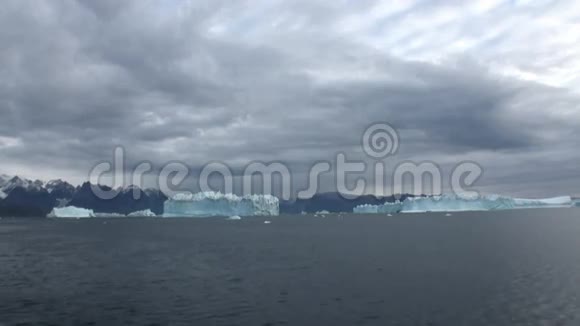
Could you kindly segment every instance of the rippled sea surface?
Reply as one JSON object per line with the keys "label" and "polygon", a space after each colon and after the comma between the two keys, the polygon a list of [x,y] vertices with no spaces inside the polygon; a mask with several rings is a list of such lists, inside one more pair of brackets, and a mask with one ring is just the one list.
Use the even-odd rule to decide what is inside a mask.
{"label": "rippled sea surface", "polygon": [[272,218],[269,225],[260,218],[249,218],[238,221],[219,219],[170,219],[0,220],[0,325],[283,325],[434,325],[451,326],[550,325],[580,325],[580,209],[542,209],[498,212],[454,213],[451,217],[441,213],[393,216],[330,215],[326,217],[294,216]]}

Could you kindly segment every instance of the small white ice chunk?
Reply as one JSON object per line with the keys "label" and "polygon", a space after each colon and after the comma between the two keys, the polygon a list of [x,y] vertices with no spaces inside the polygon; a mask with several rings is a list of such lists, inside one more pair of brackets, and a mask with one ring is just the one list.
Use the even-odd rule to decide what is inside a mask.
{"label": "small white ice chunk", "polygon": [[129,217],[154,217],[157,215],[154,213],[149,209],[145,210],[144,210],[133,212],[127,215]]}

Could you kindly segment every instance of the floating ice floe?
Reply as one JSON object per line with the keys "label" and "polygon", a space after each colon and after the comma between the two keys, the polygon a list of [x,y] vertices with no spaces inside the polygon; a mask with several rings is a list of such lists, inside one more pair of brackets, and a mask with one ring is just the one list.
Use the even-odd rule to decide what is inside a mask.
{"label": "floating ice floe", "polygon": [[228,220],[241,220],[242,218],[240,216],[236,215],[232,216],[231,216],[226,219]]}
{"label": "floating ice floe", "polygon": [[95,213],[90,209],[79,208],[72,206],[67,206],[69,207],[54,208],[50,214],[46,217],[59,218],[88,218],[95,217]]}
{"label": "floating ice floe", "polygon": [[117,213],[101,213],[97,212],[93,214],[96,215],[93,217],[102,218],[122,218],[127,217],[123,214]]}
{"label": "floating ice floe", "polygon": [[279,199],[270,195],[249,195],[241,197],[233,194],[224,194],[217,192],[202,192],[197,194],[185,193],[178,194],[167,200],[164,204],[164,217],[200,217],[223,216],[275,216],[279,215]]}
{"label": "floating ice floe", "polygon": [[149,209],[146,210],[144,210],[133,212],[127,215],[127,217],[154,217],[157,215]]}
{"label": "floating ice floe", "polygon": [[54,208],[51,213],[47,215],[47,217],[60,218],[94,218],[92,217],[101,218],[113,218],[136,217],[152,217],[156,216],[151,210],[147,210],[137,211],[126,215],[118,213],[96,213],[90,209],[80,208],[72,206],[68,206],[66,207],[62,207]]}
{"label": "floating ice floe", "polygon": [[441,212],[464,211],[477,211],[500,210],[524,208],[563,207],[572,207],[572,199],[568,196],[557,197],[544,199],[530,199],[514,198],[496,195],[475,196],[459,195],[442,195],[440,196],[420,197],[408,198],[403,201],[389,202],[382,205],[360,205],[354,208],[354,213],[384,213],[388,214],[399,213],[422,212]]}

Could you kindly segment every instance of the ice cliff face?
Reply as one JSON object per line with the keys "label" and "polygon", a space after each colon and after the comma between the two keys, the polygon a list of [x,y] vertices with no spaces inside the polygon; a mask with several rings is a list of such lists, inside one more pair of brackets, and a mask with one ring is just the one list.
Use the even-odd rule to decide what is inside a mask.
{"label": "ice cliff face", "polygon": [[381,205],[361,205],[354,208],[354,213],[385,213],[428,212],[470,211],[507,210],[505,209],[528,208],[551,207],[568,207],[572,206],[572,202],[571,197],[567,196],[544,199],[526,199],[514,198],[496,195],[476,196],[448,195],[423,197],[408,198],[402,202],[398,201]]}
{"label": "ice cliff face", "polygon": [[241,197],[231,194],[224,194],[216,192],[202,192],[194,194],[186,193],[176,195],[166,201],[164,207],[164,217],[199,217],[222,216],[274,216],[279,215],[279,199],[270,195],[250,195]]}
{"label": "ice cliff face", "polygon": [[380,214],[378,213],[387,214],[398,213],[402,211],[403,203],[399,201],[392,203],[388,202],[382,205],[362,205],[356,206],[353,210],[354,213],[365,214]]}

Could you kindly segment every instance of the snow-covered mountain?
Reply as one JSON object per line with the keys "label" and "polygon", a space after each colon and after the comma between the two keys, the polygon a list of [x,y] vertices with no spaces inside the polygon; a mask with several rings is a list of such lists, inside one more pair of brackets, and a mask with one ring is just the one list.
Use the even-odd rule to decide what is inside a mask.
{"label": "snow-covered mountain", "polygon": [[71,199],[73,196],[77,188],[67,182],[60,179],[52,180],[47,183],[44,188],[45,188],[47,192],[57,198],[64,199]]}
{"label": "snow-covered mountain", "polygon": [[45,187],[49,193],[50,193],[56,189],[57,189],[65,187],[72,187],[74,190],[74,187],[66,182],[60,179],[56,179],[58,180],[52,180],[46,183]]}
{"label": "snow-covered mountain", "polygon": [[4,199],[7,195],[3,190],[4,187],[12,177],[4,174],[1,174],[0,177],[0,200]]}
{"label": "snow-covered mountain", "polygon": [[5,174],[0,174],[0,188],[4,186],[8,181],[9,180],[13,177]]}
{"label": "snow-covered mountain", "polygon": [[31,180],[15,176],[2,175],[0,179],[0,216],[37,216],[51,210],[57,200],[51,196],[44,187],[44,183],[39,180]]}
{"label": "snow-covered mountain", "polygon": [[162,214],[164,202],[167,198],[157,189],[149,189],[143,190],[135,186],[117,189],[117,196],[111,200],[100,199],[94,194],[90,183],[86,183],[81,186],[76,187],[65,181],[58,179],[45,183],[39,180],[31,180],[24,178],[2,174],[0,178],[0,216],[25,216],[38,217],[45,216],[56,207],[62,207],[70,205],[86,209],[92,209],[96,212],[105,213],[119,213],[126,214],[136,211],[147,210],[149,209],[157,214]]}
{"label": "snow-covered mountain", "polygon": [[39,180],[32,180],[21,178],[18,176],[14,176],[2,175],[0,178],[0,190],[7,195],[15,188],[22,188],[26,190],[34,190],[39,191],[44,188],[44,183]]}
{"label": "snow-covered mountain", "polygon": [[59,179],[50,181],[45,184],[42,180],[32,180],[15,176],[10,176],[3,173],[0,177],[0,190],[4,195],[2,199],[9,195],[14,189],[19,188],[29,191],[35,191],[40,192],[45,191],[49,193],[58,193],[62,198],[71,197],[74,193],[76,188],[67,182]]}

